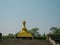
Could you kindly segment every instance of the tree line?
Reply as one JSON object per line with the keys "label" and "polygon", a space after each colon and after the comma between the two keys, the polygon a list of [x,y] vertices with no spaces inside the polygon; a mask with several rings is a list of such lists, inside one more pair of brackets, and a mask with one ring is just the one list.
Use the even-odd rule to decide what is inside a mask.
{"label": "tree line", "polygon": [[[34,38],[38,38],[39,40],[39,38],[42,39],[46,39],[47,37],[48,36],[44,33],[42,36],[39,32],[39,28],[35,27],[36,28],[33,28],[29,30],[28,31],[32,34]],[[0,40],[1,38],[6,39],[14,39],[16,37],[17,33],[15,35],[10,33],[7,35],[2,35],[2,33],[0,33]],[[51,31],[50,34],[55,35],[60,35],[60,28],[56,27],[51,27],[50,30]]]}

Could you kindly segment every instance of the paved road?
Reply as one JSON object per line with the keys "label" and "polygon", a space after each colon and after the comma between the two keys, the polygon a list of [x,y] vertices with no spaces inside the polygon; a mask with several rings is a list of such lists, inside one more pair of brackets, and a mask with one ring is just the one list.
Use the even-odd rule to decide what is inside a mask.
{"label": "paved road", "polygon": [[0,40],[0,45],[49,45],[49,41],[45,40]]}

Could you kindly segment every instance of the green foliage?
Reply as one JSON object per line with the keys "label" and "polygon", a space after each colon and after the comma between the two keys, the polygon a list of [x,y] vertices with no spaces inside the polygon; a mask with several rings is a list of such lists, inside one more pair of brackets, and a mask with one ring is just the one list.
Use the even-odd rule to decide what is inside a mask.
{"label": "green foliage", "polygon": [[1,37],[3,37],[3,39],[9,39],[9,36],[5,35]]}
{"label": "green foliage", "polygon": [[7,35],[2,36],[4,40],[5,39],[13,39],[14,37],[14,35],[10,33]]}
{"label": "green foliage", "polygon": [[10,39],[13,39],[14,37],[14,35],[9,33],[8,35]]}
{"label": "green foliage", "polygon": [[56,35],[60,35],[60,28],[55,27],[51,27],[50,29],[52,34]]}
{"label": "green foliage", "polygon": [[45,40],[47,37],[45,33],[41,36],[42,38],[43,39]]}
{"label": "green foliage", "polygon": [[39,28],[35,27],[36,28],[32,28],[31,30],[28,31],[34,36],[32,37],[39,37],[40,35],[38,31],[39,31]]}
{"label": "green foliage", "polygon": [[2,39],[2,33],[0,33],[0,39]]}
{"label": "green foliage", "polygon": [[17,36],[19,32],[18,32],[13,36],[15,37],[19,37]]}
{"label": "green foliage", "polygon": [[39,37],[34,37],[34,39],[41,40],[46,40],[47,37],[45,36],[41,36]]}

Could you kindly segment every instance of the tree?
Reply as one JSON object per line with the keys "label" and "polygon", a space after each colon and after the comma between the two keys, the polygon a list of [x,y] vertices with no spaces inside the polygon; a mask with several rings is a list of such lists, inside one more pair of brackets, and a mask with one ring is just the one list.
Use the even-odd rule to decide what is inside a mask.
{"label": "tree", "polygon": [[32,28],[32,29],[28,31],[34,36],[32,37],[36,37],[40,36],[39,31],[38,33],[39,28],[35,27],[36,28]]}
{"label": "tree", "polygon": [[14,38],[14,35],[10,33],[8,35],[9,38]]}
{"label": "tree", "polygon": [[9,36],[5,35],[1,36],[4,38],[2,39],[9,39]]}
{"label": "tree", "polygon": [[43,38],[41,39],[46,39],[47,37],[45,33],[41,36]]}
{"label": "tree", "polygon": [[14,37],[14,35],[10,33],[8,35],[4,35],[2,36],[4,40],[5,39],[13,39]]}
{"label": "tree", "polygon": [[0,39],[2,39],[2,33],[0,31]]}
{"label": "tree", "polygon": [[59,35],[60,33],[60,28],[55,27],[51,27],[50,29],[52,34]]}

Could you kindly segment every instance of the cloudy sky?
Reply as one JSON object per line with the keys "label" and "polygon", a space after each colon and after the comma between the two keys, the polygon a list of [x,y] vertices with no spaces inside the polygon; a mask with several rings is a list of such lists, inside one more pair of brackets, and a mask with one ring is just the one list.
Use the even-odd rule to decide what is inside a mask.
{"label": "cloudy sky", "polygon": [[60,27],[60,0],[0,0],[0,32],[2,32],[4,34],[13,33],[14,34],[18,32],[19,31],[21,31],[22,27],[22,21],[25,20],[26,20],[26,25],[28,30],[33,29],[31,28],[38,27],[39,29],[39,33],[41,34],[45,33],[49,33],[50,30],[48,30],[52,27]]}

